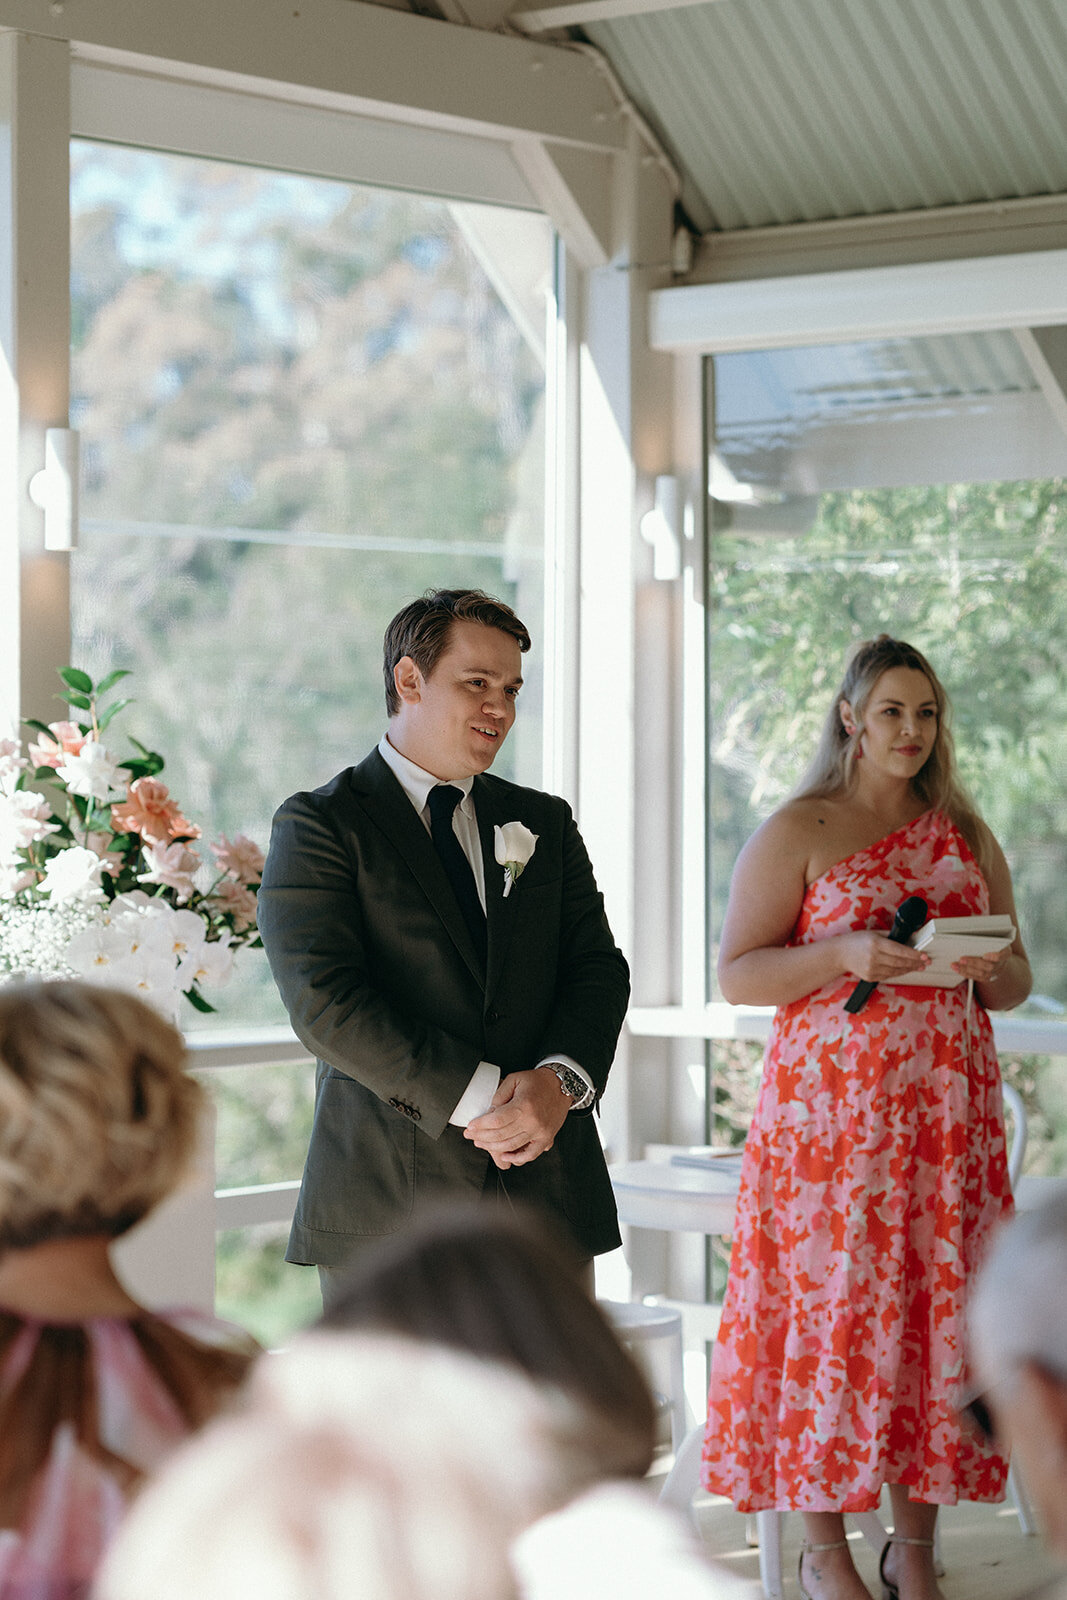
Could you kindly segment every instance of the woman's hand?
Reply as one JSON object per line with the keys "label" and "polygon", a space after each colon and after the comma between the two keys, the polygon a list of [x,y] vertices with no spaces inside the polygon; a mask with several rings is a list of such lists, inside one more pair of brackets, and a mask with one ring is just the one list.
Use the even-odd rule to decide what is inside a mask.
{"label": "woman's hand", "polygon": [[952,963],[952,969],[963,977],[977,984],[992,983],[996,981],[1004,964],[1011,958],[1012,952],[1010,945],[991,954],[962,957]]}
{"label": "woman's hand", "polygon": [[890,939],[887,933],[868,930],[862,930],[839,936],[845,971],[860,979],[876,983],[889,982],[922,970],[929,965],[929,956]]}

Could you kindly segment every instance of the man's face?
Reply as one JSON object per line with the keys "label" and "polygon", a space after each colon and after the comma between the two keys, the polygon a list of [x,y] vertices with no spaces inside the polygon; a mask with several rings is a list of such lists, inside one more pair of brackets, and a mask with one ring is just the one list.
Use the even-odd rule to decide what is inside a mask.
{"label": "man's face", "polygon": [[390,723],[389,740],[405,756],[443,781],[484,772],[490,767],[515,719],[517,696],[522,683],[521,654],[517,641],[509,634],[480,622],[453,621],[448,643],[428,679],[408,656],[397,665],[395,679],[402,706]]}

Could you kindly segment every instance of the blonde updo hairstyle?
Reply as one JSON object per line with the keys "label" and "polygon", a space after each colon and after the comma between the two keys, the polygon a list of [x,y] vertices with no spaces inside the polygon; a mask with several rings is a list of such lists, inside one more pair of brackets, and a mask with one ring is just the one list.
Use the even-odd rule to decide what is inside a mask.
{"label": "blonde updo hairstyle", "polygon": [[[951,708],[947,693],[927,658],[915,647],[885,633],[855,646],[848,659],[845,674],[829,710],[812,763],[792,798],[830,798],[847,792],[851,788],[860,751],[866,708],[877,683],[885,672],[899,667],[922,673],[928,679],[937,709],[937,734],[931,754],[913,781],[913,788],[927,809],[944,811],[963,834],[980,867],[988,867],[988,838],[976,809],[958,777],[954,743],[950,726]],[[842,722],[842,705],[847,702],[852,712],[854,731],[849,733]]]}
{"label": "blonde updo hairstyle", "polygon": [[75,981],[23,983],[0,988],[0,1249],[21,1249],[54,1238],[95,1234],[117,1236],[140,1220],[181,1181],[193,1154],[205,1091],[185,1070],[185,1049],[179,1032],[132,994]]}

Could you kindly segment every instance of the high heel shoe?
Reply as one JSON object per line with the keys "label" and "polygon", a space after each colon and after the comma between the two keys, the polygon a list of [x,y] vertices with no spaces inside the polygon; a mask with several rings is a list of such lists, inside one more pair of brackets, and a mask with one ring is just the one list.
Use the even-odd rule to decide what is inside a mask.
{"label": "high heel shoe", "polygon": [[801,1545],[798,1562],[798,1583],[803,1600],[814,1600],[805,1588],[803,1580],[803,1562],[805,1554],[822,1552],[842,1548],[848,1548],[848,1542],[845,1538],[840,1540],[826,1543],[809,1543],[806,1539]]}
{"label": "high heel shoe", "polygon": [[892,1544],[898,1544],[933,1549],[936,1542],[932,1539],[909,1538],[899,1535],[891,1535],[887,1540],[882,1551],[879,1564],[879,1576],[883,1600],[900,1600],[899,1585],[886,1577],[885,1564]]}

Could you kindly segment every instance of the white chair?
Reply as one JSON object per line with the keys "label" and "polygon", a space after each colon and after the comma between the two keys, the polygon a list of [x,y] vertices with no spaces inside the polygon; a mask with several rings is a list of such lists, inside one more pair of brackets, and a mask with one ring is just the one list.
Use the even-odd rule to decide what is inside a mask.
{"label": "white chair", "polygon": [[[620,1302],[601,1300],[597,1303],[608,1317],[623,1343],[631,1347],[648,1374],[653,1390],[665,1408],[669,1408],[672,1450],[677,1453],[683,1445],[691,1419],[687,1406],[684,1387],[683,1346],[681,1313],[670,1308],[641,1302]],[[664,1344],[667,1361],[666,1395],[650,1370],[653,1362],[645,1357],[644,1347],[659,1343]]]}

